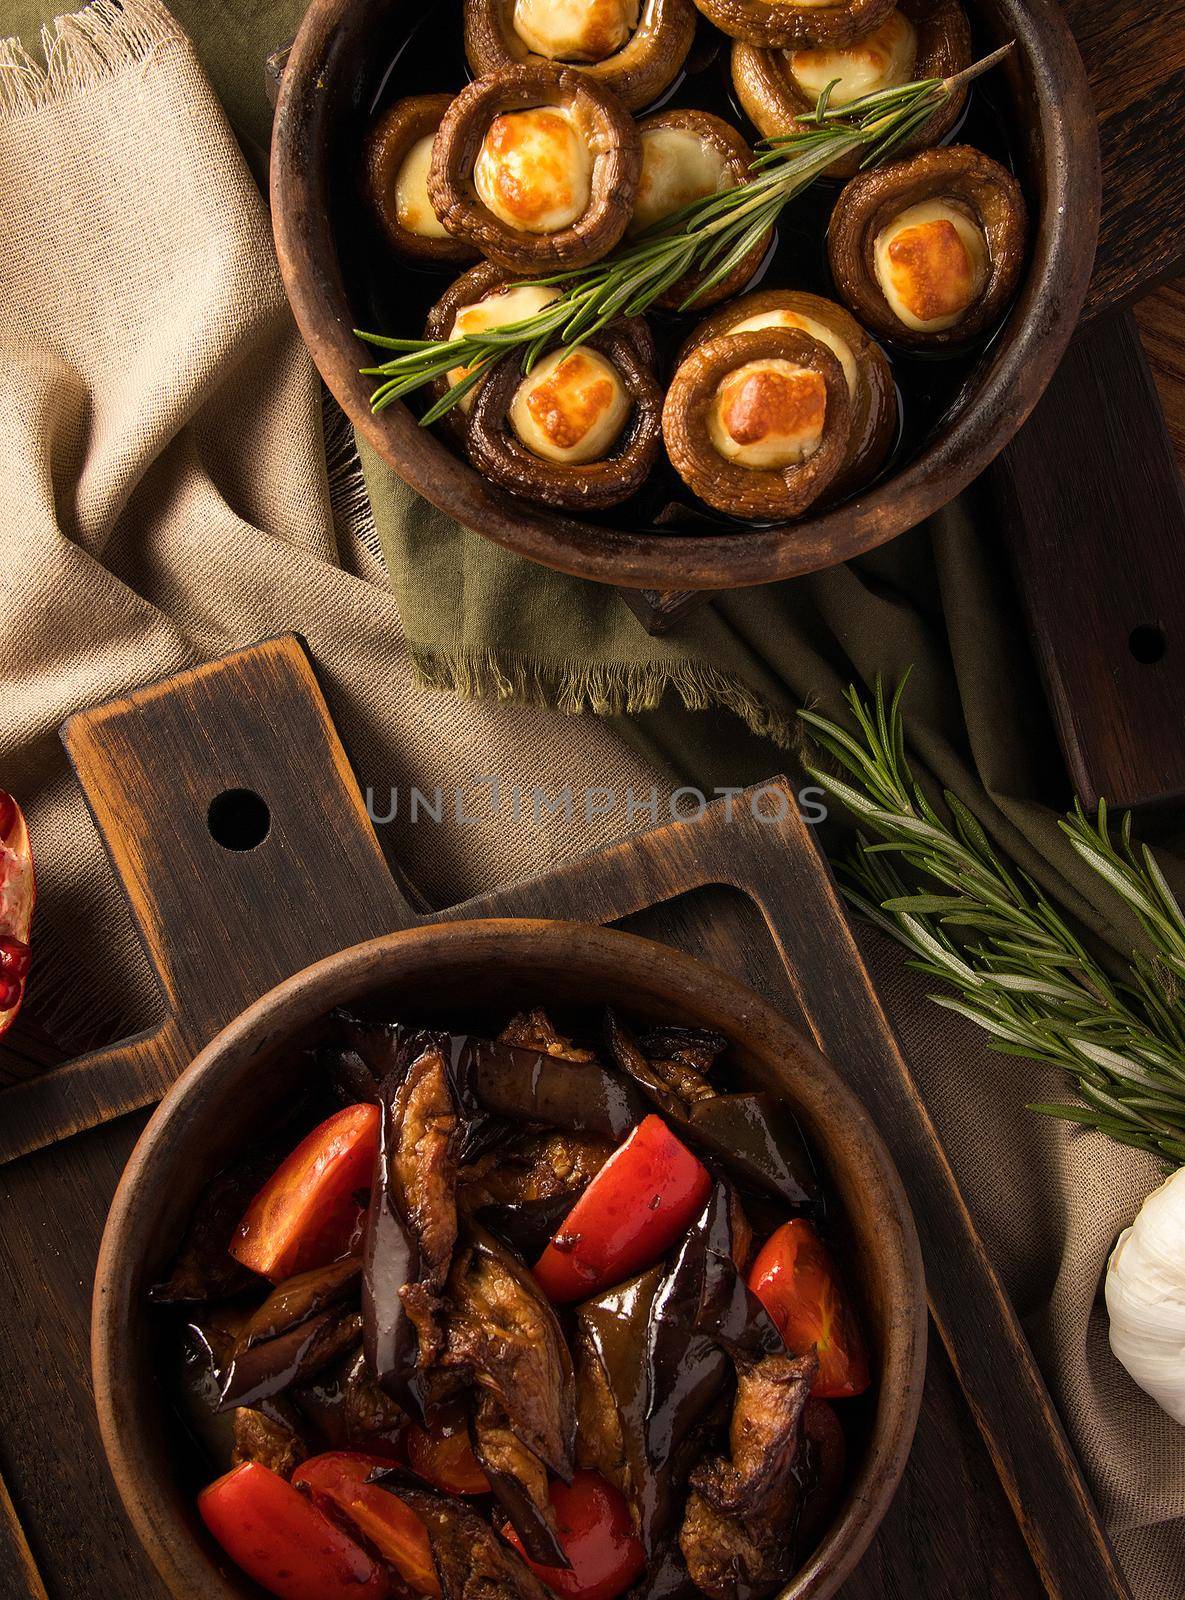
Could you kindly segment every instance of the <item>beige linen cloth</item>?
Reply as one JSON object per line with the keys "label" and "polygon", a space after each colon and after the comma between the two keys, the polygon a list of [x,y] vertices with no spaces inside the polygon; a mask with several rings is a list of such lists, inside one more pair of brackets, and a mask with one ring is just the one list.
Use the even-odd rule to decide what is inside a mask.
{"label": "beige linen cloth", "polygon": [[[47,72],[13,44],[0,50],[0,780],[29,806],[42,890],[31,1011],[68,1048],[149,1018],[153,984],[80,795],[66,769],[56,730],[69,713],[261,637],[294,629],[306,638],[362,783],[376,790],[466,786],[487,773],[553,793],[569,784],[647,791],[654,779],[599,722],[518,706],[466,701],[416,688],[353,466],[348,435],[331,428],[327,471],[319,386],[289,316],[274,260],[266,210],[190,45],[156,0],[105,1],[58,25]],[[1109,1356],[1095,1293],[1109,1246],[1155,1176],[1153,1167],[1102,1142],[1027,1118],[1019,1104],[1047,1088],[983,1052],[971,1031],[925,1005],[895,951],[873,942],[869,953],[963,1184],[1028,1328],[1141,1600],[1167,1600],[1185,1593],[1185,1435],[1143,1398]],[[620,814],[589,823],[576,817],[409,827],[405,813],[380,833],[392,859],[408,870],[429,903],[445,904],[589,848],[623,827]]]}

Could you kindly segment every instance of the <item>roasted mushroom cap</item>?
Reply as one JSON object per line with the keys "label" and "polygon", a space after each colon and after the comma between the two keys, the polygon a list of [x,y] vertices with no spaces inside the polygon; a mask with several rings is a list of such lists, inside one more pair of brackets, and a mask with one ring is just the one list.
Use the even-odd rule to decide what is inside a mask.
{"label": "roasted mushroom cap", "polygon": [[972,147],[957,146],[923,152],[906,161],[860,175],[846,184],[833,210],[828,237],[829,262],[839,293],[863,324],[885,338],[904,345],[931,347],[960,343],[985,331],[1000,317],[1016,285],[1023,260],[1027,227],[1026,208],[1018,183],[1001,166]]}
{"label": "roasted mushroom cap", "polygon": [[585,265],[608,253],[623,235],[631,213],[642,158],[637,128],[616,96],[575,70],[534,62],[503,68],[471,84],[454,99],[437,132],[428,183],[432,203],[447,230],[477,246],[490,260],[521,273]]}
{"label": "roasted mushroom cap", "polygon": [[[746,181],[753,154],[740,132],[715,115],[695,110],[664,110],[640,122],[642,165],[629,232],[638,233],[693,202]],[[770,229],[734,268],[696,303],[708,306],[739,292],[760,267],[773,234]],[[703,273],[686,275],[660,296],[656,304],[677,310],[703,279]]]}
{"label": "roasted mushroom cap", "polygon": [[[820,94],[833,82],[829,103],[838,110],[864,95],[902,85],[915,79],[943,78],[964,69],[971,61],[970,27],[959,0],[902,0],[871,32],[846,45],[825,44],[789,50],[759,47],[739,41],[733,44],[731,63],[733,84],[742,106],[764,137],[805,132],[804,118],[816,105]],[[908,142],[906,151],[937,145],[956,124],[965,106],[966,87],[957,90]],[[858,170],[862,151],[854,151],[832,164],[829,174],[848,177]]]}
{"label": "roasted mushroom cap", "polygon": [[[558,298],[561,290],[517,280],[496,263],[483,260],[457,278],[429,311],[424,328],[425,337],[434,340],[448,340],[528,318]],[[463,439],[468,431],[468,418],[477,390],[469,390],[441,420],[457,438]],[[459,365],[445,376],[435,380],[432,386],[434,398],[439,399],[467,374],[467,368]]]}
{"label": "roasted mushroom cap", "polygon": [[471,68],[479,76],[516,62],[542,60],[569,64],[618,95],[629,110],[637,110],[655,101],[671,84],[683,66],[694,37],[696,12],[690,0],[557,0],[465,0],[465,49]]}
{"label": "roasted mushroom cap", "polygon": [[725,334],[738,334],[767,327],[798,328],[827,346],[840,362],[846,382],[851,410],[847,456],[824,498],[831,502],[869,480],[882,465],[895,438],[898,413],[896,391],[888,360],[880,348],[844,308],[830,300],[802,291],[771,289],[746,295],[715,312],[692,333],[684,351]]}
{"label": "roasted mushroom cap", "polygon": [[839,359],[824,343],[797,328],[765,327],[753,331],[719,336],[694,347],[676,371],[663,409],[663,434],[670,459],[684,481],[706,503],[723,512],[747,519],[773,520],[801,515],[837,477],[847,457],[851,412],[847,382]]}
{"label": "roasted mushroom cap", "polygon": [[450,235],[437,216],[426,189],[434,137],[453,96],[446,93],[403,98],[382,114],[374,124],[365,143],[363,181],[365,195],[379,224],[393,248],[403,255],[428,261],[461,262],[472,259],[479,253],[467,240]]}
{"label": "roasted mushroom cap", "polygon": [[561,347],[542,358],[525,378],[514,356],[502,361],[480,385],[471,413],[466,441],[469,454],[478,469],[518,494],[554,506],[575,510],[619,504],[643,484],[656,458],[660,436],[662,395],[649,366],[640,359],[636,342],[620,325],[611,325],[575,349]]}
{"label": "roasted mushroom cap", "polygon": [[[424,332],[427,339],[446,340],[527,319],[560,297],[560,289],[514,278],[494,262],[483,261],[470,268],[453,282],[428,313]],[[646,322],[640,316],[621,323],[622,333],[632,341],[641,364],[653,371],[656,359],[654,341]],[[475,398],[476,387],[465,394],[441,420],[462,442],[468,431],[468,420]],[[438,399],[466,375],[467,369],[460,365],[432,384],[433,397]]]}
{"label": "roasted mushroom cap", "polygon": [[723,33],[751,44],[767,47],[848,44],[877,27],[893,8],[894,0],[694,0],[698,8]]}

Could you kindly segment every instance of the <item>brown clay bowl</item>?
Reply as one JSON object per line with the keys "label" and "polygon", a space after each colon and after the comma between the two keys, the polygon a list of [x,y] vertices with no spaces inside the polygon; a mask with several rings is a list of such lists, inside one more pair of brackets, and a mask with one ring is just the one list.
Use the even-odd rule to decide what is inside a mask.
{"label": "brown clay bowl", "polygon": [[[376,86],[376,40],[427,0],[312,0],[282,80],[272,145],[271,196],[280,268],[299,327],[325,381],[358,430],[405,481],[457,521],[531,560],[586,579],[631,587],[721,590],[785,579],[830,566],[879,546],[942,507],[971,482],[1009,442],[1042,394],[1076,325],[1090,274],[1097,236],[1100,184],[1096,117],[1081,60],[1058,0],[967,0],[980,52],[1014,38],[1017,49],[992,84],[1009,122],[1034,228],[1024,280],[1002,330],[971,367],[944,414],[900,468],[837,508],[782,525],[749,529],[740,524],[701,534],[662,532],[538,508],[488,482],[398,403],[376,417],[370,411],[371,382],[358,372],[376,358],[352,333],[364,312],[347,295],[330,200],[346,179],[348,151],[357,148]],[[380,329],[414,335],[418,328]]]}
{"label": "brown clay bowl", "polygon": [[293,1044],[305,1041],[331,1007],[381,993],[410,1015],[447,1017],[459,1003],[503,1015],[518,1001],[543,997],[556,1006],[611,1002],[637,1017],[707,1026],[725,1032],[747,1077],[782,1094],[802,1122],[839,1220],[844,1264],[863,1309],[877,1382],[863,1450],[853,1463],[849,1493],[834,1523],[781,1600],[821,1600],[834,1594],[866,1548],[895,1491],[910,1449],[922,1391],[926,1329],[924,1282],[915,1226],[892,1160],[868,1116],[818,1051],[746,987],[676,950],[620,932],[556,921],[490,920],[418,928],[354,947],[298,973],[254,1004],[207,1046],[166,1096],[135,1148],[112,1205],[97,1267],[92,1330],[93,1375],[100,1425],[112,1472],[135,1529],[172,1594],[185,1600],[259,1600],[261,1591],[229,1565],[205,1534],[193,1509],[194,1485],[185,1479],[182,1446],[156,1371],[156,1318],[146,1296],[173,1257],[200,1190],[309,1070]]}

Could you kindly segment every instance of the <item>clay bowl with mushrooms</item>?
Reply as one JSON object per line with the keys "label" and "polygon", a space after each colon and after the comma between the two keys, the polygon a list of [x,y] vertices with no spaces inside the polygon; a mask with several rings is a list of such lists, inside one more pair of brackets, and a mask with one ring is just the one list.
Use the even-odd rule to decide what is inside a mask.
{"label": "clay bowl with mushrooms", "polygon": [[[1079,55],[1055,0],[858,0],[832,5],[703,0],[695,10],[673,0],[439,0],[312,0],[282,83],[272,150],[273,212],[281,270],[298,323],[324,379],[363,436],[404,480],[456,520],[528,559],[587,579],[634,588],[715,590],[776,581],[845,561],[886,542],[949,502],[1004,448],[1046,387],[1080,314],[1097,234],[1099,183],[1096,123]],[[826,79],[848,95],[952,70],[1013,39],[1005,63],[958,94],[879,169],[855,173],[841,160],[752,236],[700,304],[682,303],[697,271],[675,272],[643,314],[620,314],[577,362],[556,352],[573,304],[563,271],[591,272],[648,239],[688,199],[717,204],[763,137],[801,124]],[[389,351],[360,341],[356,329],[397,340],[452,340],[539,319],[547,326],[524,366],[522,343],[500,362],[440,365],[416,391],[371,410]],[[714,366],[694,350],[748,319],[733,311],[762,296],[796,297],[817,310],[787,324],[806,337],[739,385],[727,351]],[[741,442],[680,417],[679,404],[696,405],[709,366],[718,425],[727,387]],[[401,238],[401,216],[427,219],[415,240]],[[461,401],[428,426],[421,419],[445,399]],[[708,471],[689,439],[709,439]]]}
{"label": "clay bowl with mushrooms", "polygon": [[[782,1600],[823,1600],[837,1591],[872,1538],[905,1466],[920,1401],[925,1355],[925,1297],[916,1234],[892,1161],[870,1119],[816,1049],[746,987],[682,953],[624,933],[561,922],[494,920],[417,928],[345,950],[285,982],[229,1024],[173,1086],[143,1133],[116,1194],[98,1262],[92,1334],[95,1390],[105,1448],[130,1520],[177,1600],[260,1600],[258,1546],[241,1535],[256,1492],[308,1536],[280,1565],[303,1570],[329,1539],[366,1595],[402,1594],[409,1522],[431,1560],[412,1589],[456,1600],[472,1557],[503,1573],[499,1592],[544,1600],[549,1592],[521,1563],[514,1528],[545,1540],[549,1533],[514,1492],[522,1452],[486,1421],[490,1393],[513,1405],[515,1389],[496,1377],[451,1399],[474,1406],[469,1445],[438,1427],[436,1410],[406,1434],[437,1386],[483,1368],[481,1294],[494,1294],[505,1318],[526,1294],[535,1354],[554,1348],[567,1421],[528,1453],[553,1457],[553,1507],[592,1353],[608,1375],[633,1360],[634,1334],[602,1280],[629,1266],[650,1282],[667,1355],[700,1353],[679,1404],[699,1406],[694,1437],[706,1475],[686,1483],[687,1455],[615,1540],[630,1555],[629,1586],[660,1577],[657,1556],[639,1566],[638,1541],[668,1501],[688,1560],[696,1565],[727,1526],[710,1518],[713,1450],[726,1449],[728,1407],[745,1405],[750,1378],[786,1386],[775,1468],[763,1459],[745,1515],[772,1517],[759,1542]],[[826,1374],[813,1336],[779,1297],[779,1252],[815,1241],[818,1271],[842,1287],[845,1331],[833,1335]],[[591,1220],[598,1186],[646,1185],[662,1169],[661,1201],[642,1205],[627,1261],[598,1256],[594,1221],[564,1233],[573,1200]],[[825,1511],[795,1545],[790,1500],[768,1500],[773,1484]],[[360,1437],[367,1453],[331,1528],[322,1519]],[[214,1395],[199,1368],[226,1337],[236,1349]],[[736,1343],[711,1355],[720,1404],[700,1404],[713,1328]],[[360,1546],[349,1533],[362,1498],[377,1516]],[[574,1425],[587,1448],[600,1434],[588,1419]],[[485,1462],[483,1481],[471,1482],[470,1449]],[[388,1491],[401,1508],[392,1545]],[[442,1500],[433,1483],[474,1498]]]}

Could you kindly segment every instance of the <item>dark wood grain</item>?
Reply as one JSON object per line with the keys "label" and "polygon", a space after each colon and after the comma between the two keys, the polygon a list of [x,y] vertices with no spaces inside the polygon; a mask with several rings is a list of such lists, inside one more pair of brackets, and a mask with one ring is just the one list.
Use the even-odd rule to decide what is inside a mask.
{"label": "dark wood grain", "polygon": [[1153,379],[1156,385],[1170,439],[1173,445],[1179,470],[1185,474],[1185,281],[1178,280],[1164,285],[1147,295],[1132,308]]}
{"label": "dark wood grain", "polygon": [[653,637],[660,637],[675,630],[700,606],[710,600],[713,592],[705,590],[676,590],[634,589],[624,588],[619,591],[621,599],[641,622],[645,631]]}
{"label": "dark wood grain", "polygon": [[1030,630],[1073,786],[1088,805],[1102,796],[1117,806],[1164,806],[1185,798],[1185,583],[1185,489],[1135,323],[1121,312],[1092,327],[1075,341],[1038,408],[988,479],[1030,624]]}
{"label": "dark wood grain", "polygon": [[1091,91],[1097,107],[1103,171],[1103,205],[1095,267],[1084,310],[1087,317],[1127,303],[1185,261],[1185,7],[1180,0],[1135,7],[1123,0],[1063,0],[1063,7],[1084,58]]}
{"label": "dark wood grain", "polygon": [[28,1595],[31,1600],[49,1600],[43,1580],[3,1478],[0,1476],[0,1571],[6,1571],[20,1587],[17,1592]]}
{"label": "dark wood grain", "polygon": [[[344,946],[408,924],[412,914],[389,873],[306,654],[290,639],[263,644],[197,670],[70,720],[62,736],[166,996],[167,1016],[152,1032],[0,1090],[0,1161],[156,1100],[209,1037],[252,1001],[285,976]],[[238,850],[219,844],[209,821],[220,796],[256,795],[267,809],[267,837],[257,849]],[[189,760],[199,727],[208,741],[200,765]],[[230,801],[223,827],[241,825],[243,806]],[[259,749],[270,751],[262,772]]]}
{"label": "dark wood grain", "polygon": [[[434,919],[452,924],[479,915],[558,915],[627,926],[734,973],[828,1048],[898,1154],[926,1242],[937,1339],[923,1397],[919,1436],[902,1487],[870,1551],[843,1591],[848,1600],[917,1596],[980,1600],[984,1597],[1123,1597],[1126,1592],[1026,1345],[996,1281],[853,944],[824,866],[782,787],[765,792],[754,817],[747,797],[729,822],[722,803],[699,820],[670,826]],[[0,1306],[0,1464],[50,1595],[59,1600],[115,1594],[123,1600],[159,1600],[163,1590],[121,1519],[99,1453],[86,1369],[87,1301],[101,1226],[117,1179],[143,1121],[134,1115],[67,1139],[0,1170],[0,1272],[9,1288]],[[155,784],[185,797],[204,773],[223,774],[223,756],[202,733],[203,722],[256,729],[236,779],[270,796],[274,774],[293,759],[278,731],[295,725],[295,707],[265,719],[243,697],[301,685],[314,704],[304,726],[321,727],[324,707],[299,661],[294,640],[264,647],[265,669],[253,674],[248,652],[221,671],[226,704],[217,699],[218,667],[201,676],[202,720],[189,719],[192,747],[172,746],[184,773],[157,766]],[[338,770],[329,792],[346,787],[345,830],[362,829],[362,838],[334,840],[362,877],[381,874],[347,771]],[[259,953],[276,927],[271,913],[241,957],[259,978],[274,955]],[[186,968],[168,955],[168,929],[157,955],[175,993]],[[136,854],[145,881],[156,873],[141,838]],[[303,878],[309,864],[296,854],[278,866]],[[0,1594],[29,1592],[0,1570]],[[191,674],[178,687],[192,709],[195,684]],[[116,1093],[111,1113],[145,1088],[139,1082],[129,1094]],[[150,732],[174,726],[164,715],[140,726]],[[290,892],[274,884],[275,905],[291,906]],[[161,931],[161,919],[145,913],[143,926]]]}

